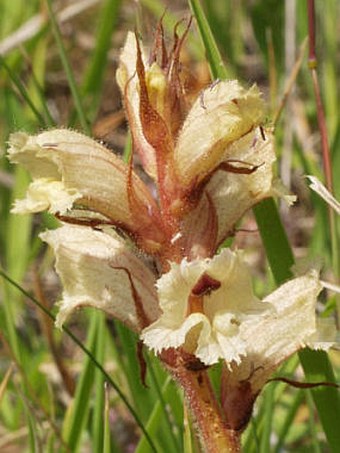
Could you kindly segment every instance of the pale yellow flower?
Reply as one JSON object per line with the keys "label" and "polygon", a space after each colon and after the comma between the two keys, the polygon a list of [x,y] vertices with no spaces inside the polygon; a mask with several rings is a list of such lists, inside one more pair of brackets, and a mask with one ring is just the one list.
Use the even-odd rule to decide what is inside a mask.
{"label": "pale yellow flower", "polygon": [[111,316],[121,321],[133,330],[138,331],[158,318],[159,312],[155,283],[155,278],[151,270],[138,258],[129,249],[126,243],[116,234],[112,230],[102,231],[80,226],[66,225],[60,228],[42,233],[39,237],[53,248],[56,258],[56,269],[63,285],[63,294],[59,306],[59,312],[57,318],[57,326],[61,326],[72,312],[80,308],[88,306],[102,310]]}
{"label": "pale yellow flower", "polygon": [[[187,191],[198,185],[223,162],[229,159],[240,159],[239,166],[241,168],[242,154],[235,156],[235,149],[244,147],[244,141],[238,146],[237,141],[257,128],[263,122],[265,114],[264,105],[260,92],[255,85],[248,89],[243,88],[237,80],[214,83],[199,95],[180,126],[174,130],[171,126],[172,116],[184,116],[183,105],[175,98],[170,98],[169,94],[173,88],[172,84],[180,85],[179,75],[173,81],[171,69],[175,62],[171,61],[162,69],[156,61],[149,65],[142,46],[133,34],[129,33],[120,56],[120,63],[117,73],[117,80],[122,92],[136,148],[145,164],[146,171],[156,179],[159,170],[156,166],[160,163],[159,154],[162,150],[157,147],[158,142],[165,140],[171,154],[168,158],[169,164],[173,165],[183,190]],[[155,136],[151,141],[147,138],[152,128],[157,134],[157,127],[161,128],[159,140]],[[252,148],[252,141],[256,142],[256,137],[253,133],[248,139],[250,148]],[[182,91],[182,97],[185,97],[184,87],[177,86],[176,94]],[[247,164],[256,165],[251,159]],[[140,53],[140,60],[138,60],[138,48]],[[264,132],[262,140],[266,139]],[[177,113],[176,108],[182,110]]]}
{"label": "pale yellow flower", "polygon": [[[219,82],[204,90],[192,107],[179,134],[174,154],[176,169],[180,179],[186,186],[191,186],[194,180],[196,185],[215,169],[219,164],[230,159],[243,159],[242,153],[235,157],[235,151],[244,148],[244,141],[238,144],[238,140],[255,130],[264,121],[264,104],[259,91],[255,85],[246,91],[237,80]],[[251,137],[248,136],[249,148],[253,148],[250,139],[255,140],[255,135],[251,133]]]}
{"label": "pale yellow flower", "polygon": [[[316,347],[325,347],[330,344],[316,341],[318,332],[315,312],[316,300],[321,287],[317,274],[313,272],[307,275],[293,279],[285,284],[261,301],[254,296],[250,274],[239,252],[233,252],[226,248],[212,259],[207,258],[188,262],[185,258],[180,264],[172,263],[171,270],[158,280],[157,285],[160,306],[163,312],[159,319],[143,331],[142,338],[146,345],[157,353],[165,349],[182,347],[186,351],[196,356],[204,365],[211,365],[223,359],[231,369],[248,364],[244,367],[250,375],[252,367],[260,367],[270,373],[285,359],[298,350],[310,344]],[[264,371],[260,371],[256,376],[262,376]],[[334,331],[329,331],[331,339]]]}
{"label": "pale yellow flower", "polygon": [[30,136],[24,133],[15,133],[10,136],[8,155],[11,162],[22,164],[30,173],[33,179],[23,200],[16,201],[12,212],[21,213],[32,213],[47,210],[53,214],[74,216],[82,221],[110,223],[135,236],[137,240],[143,236],[144,246],[151,251],[158,248],[164,239],[157,205],[144,183],[118,156],[94,140],[82,134],[64,129],[56,129],[43,132],[35,136]]}
{"label": "pale yellow flower", "polygon": [[[259,166],[256,171],[247,175],[228,172],[221,170],[215,172],[206,186],[199,203],[185,218],[185,229],[192,231],[192,235],[184,245],[187,256],[205,256],[205,249],[211,248],[207,244],[207,240],[220,245],[228,235],[233,232],[233,228],[242,215],[255,204],[264,198],[276,194],[276,186],[271,169],[275,159],[273,148],[273,137],[269,132],[264,141],[258,129],[247,134],[229,147],[234,159],[241,161],[250,162],[255,166]],[[215,218],[215,223],[212,223],[212,218]]]}

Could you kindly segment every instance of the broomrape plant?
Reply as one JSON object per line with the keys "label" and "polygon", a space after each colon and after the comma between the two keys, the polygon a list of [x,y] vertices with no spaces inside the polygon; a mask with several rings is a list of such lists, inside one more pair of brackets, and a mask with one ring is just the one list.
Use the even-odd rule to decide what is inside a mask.
{"label": "broomrape plant", "polygon": [[[218,248],[232,234],[236,223],[247,210],[264,198],[280,195],[291,201],[273,175],[274,152],[272,132],[262,127],[265,106],[257,87],[243,88],[237,80],[217,82],[208,87],[192,103],[184,89],[180,74],[179,55],[186,32],[180,39],[176,33],[173,48],[167,52],[160,26],[151,53],[147,59],[139,38],[129,32],[121,54],[117,77],[131,131],[134,153],[138,156],[149,181],[145,183],[134,170],[134,155],[127,164],[105,147],[81,133],[63,129],[49,130],[32,137],[19,131],[10,137],[9,160],[25,167],[33,177],[25,198],[16,202],[12,212],[21,213],[48,211],[63,222],[60,228],[42,233],[39,237],[53,248],[56,258],[56,268],[64,287],[56,325],[61,326],[72,312],[85,305],[99,308],[139,333],[144,345],[154,351],[184,391],[205,451],[238,451],[241,432],[248,422],[255,399],[274,370],[292,354],[306,346],[325,349],[330,346],[334,331],[332,326],[320,329],[315,313],[316,300],[321,288],[317,272],[313,271],[287,282],[261,301],[253,293],[250,274],[241,252]],[[219,361],[223,362],[221,402],[217,402],[205,370]]]}

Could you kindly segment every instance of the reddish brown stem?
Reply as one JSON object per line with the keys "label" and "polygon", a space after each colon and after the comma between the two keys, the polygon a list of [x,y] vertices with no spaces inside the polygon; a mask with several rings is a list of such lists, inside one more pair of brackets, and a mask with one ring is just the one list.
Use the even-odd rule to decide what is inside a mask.
{"label": "reddish brown stem", "polygon": [[[333,194],[333,182],[331,158],[327,132],[326,122],[317,71],[317,61],[315,43],[315,37],[316,33],[315,26],[315,7],[314,0],[308,0],[307,4],[308,8],[309,43],[309,67],[311,71],[314,92],[316,103],[318,124],[321,138],[322,154],[326,186],[329,191]],[[337,236],[337,229],[335,213],[332,208],[328,206],[329,225],[332,250],[332,258],[335,276],[338,274],[340,257]],[[338,315],[340,318],[340,301],[337,302],[338,310]]]}
{"label": "reddish brown stem", "polygon": [[316,66],[315,35],[315,9],[314,0],[308,0],[308,18],[309,40],[309,63],[311,64],[313,61]]}
{"label": "reddish brown stem", "polygon": [[240,433],[236,431],[229,429],[226,425],[222,412],[212,388],[207,372],[203,369],[195,371],[186,368],[180,361],[182,360],[178,351],[172,351],[176,358],[173,357],[173,366],[167,366],[172,376],[183,390],[187,404],[194,419],[196,430],[202,446],[202,450],[206,453],[237,453],[241,451],[240,440]]}
{"label": "reddish brown stem", "polygon": [[312,78],[317,110],[317,116],[321,139],[322,151],[325,176],[326,182],[326,186],[331,193],[333,192],[333,182],[330,157],[330,152],[324,111],[316,68],[317,66],[317,61],[315,43],[315,9],[314,0],[308,0],[308,16],[309,38],[309,67],[311,71]]}
{"label": "reddish brown stem", "polygon": [[311,68],[311,72],[316,102],[318,123],[320,134],[324,168],[326,182],[326,186],[331,193],[333,192],[333,181],[331,165],[330,154],[328,139],[325,116],[323,107],[317,73],[315,68]]}

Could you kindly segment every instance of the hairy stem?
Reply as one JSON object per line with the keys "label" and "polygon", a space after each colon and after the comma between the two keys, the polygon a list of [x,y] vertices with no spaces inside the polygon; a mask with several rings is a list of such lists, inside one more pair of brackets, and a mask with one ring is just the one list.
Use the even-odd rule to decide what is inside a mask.
{"label": "hairy stem", "polygon": [[173,378],[184,392],[186,403],[190,410],[194,420],[196,429],[202,448],[205,453],[237,453],[241,451],[240,437],[240,433],[227,427],[219,404],[212,388],[210,380],[207,373],[204,369],[195,370],[189,369],[183,364],[181,354],[177,351],[172,351],[174,355],[169,366],[168,356],[165,360],[167,366]]}

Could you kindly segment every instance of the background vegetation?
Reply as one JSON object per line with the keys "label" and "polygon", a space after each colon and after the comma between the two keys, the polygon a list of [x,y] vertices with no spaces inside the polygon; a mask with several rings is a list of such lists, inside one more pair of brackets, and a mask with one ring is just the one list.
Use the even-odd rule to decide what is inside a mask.
{"label": "background vegetation", "polygon": [[[53,267],[53,257],[37,238],[37,232],[55,226],[55,220],[48,215],[20,216],[9,214],[14,199],[23,195],[29,180],[22,168],[11,168],[4,156],[8,134],[18,130],[33,132],[56,125],[77,128],[105,142],[117,152],[123,153],[128,144],[125,120],[114,76],[119,52],[127,31],[137,26],[147,44],[151,40],[158,20],[167,7],[164,24],[170,42],[175,23],[195,12],[199,27],[194,20],[182,57],[183,67],[198,92],[209,83],[210,70],[215,77],[237,77],[247,84],[258,83],[268,99],[268,124],[272,123],[281,105],[283,110],[276,127],[278,167],[284,181],[300,199],[290,211],[282,207],[281,214],[298,266],[320,265],[323,279],[331,281],[338,275],[336,249],[332,248],[327,209],[324,202],[310,192],[303,175],[312,174],[323,180],[316,106],[306,52],[299,50],[308,33],[306,1],[287,0],[202,1],[212,35],[202,18],[198,2],[150,0],[59,0],[1,0],[0,8],[0,257],[2,269],[37,301],[2,277],[0,284],[0,452],[28,451],[159,452],[195,451],[197,446],[190,433],[190,418],[183,408],[182,396],[153,357],[147,354],[147,389],[140,382],[135,336],[122,326],[90,310],[83,312],[68,324],[69,330],[93,355],[97,362],[82,350],[67,333],[57,331],[43,308],[53,313],[60,289]],[[314,390],[298,389],[277,382],[268,384],[257,405],[255,414],[244,436],[245,452],[326,452],[340,445],[338,425],[340,409],[339,396],[335,389],[319,388]],[[326,115],[336,197],[340,199],[340,180],[335,177],[340,169],[339,75],[340,5],[336,0],[316,2],[318,70]],[[259,297],[288,276],[292,255],[269,202],[259,207],[255,212],[272,270],[271,274],[259,233],[238,232],[233,244],[247,248]],[[293,357],[278,374],[302,381],[332,380],[331,362],[339,378],[339,354],[333,351],[329,363],[323,354],[300,355],[306,374],[305,378],[297,357]],[[286,99],[285,92],[290,75],[300,54],[302,59],[295,85]],[[257,227],[251,212],[243,221],[242,228],[252,230]],[[336,305],[331,293],[323,296],[330,313]],[[213,52],[216,42],[226,68],[219,74],[218,53]],[[104,377],[100,363],[109,374]],[[211,67],[206,61],[206,51]]]}

